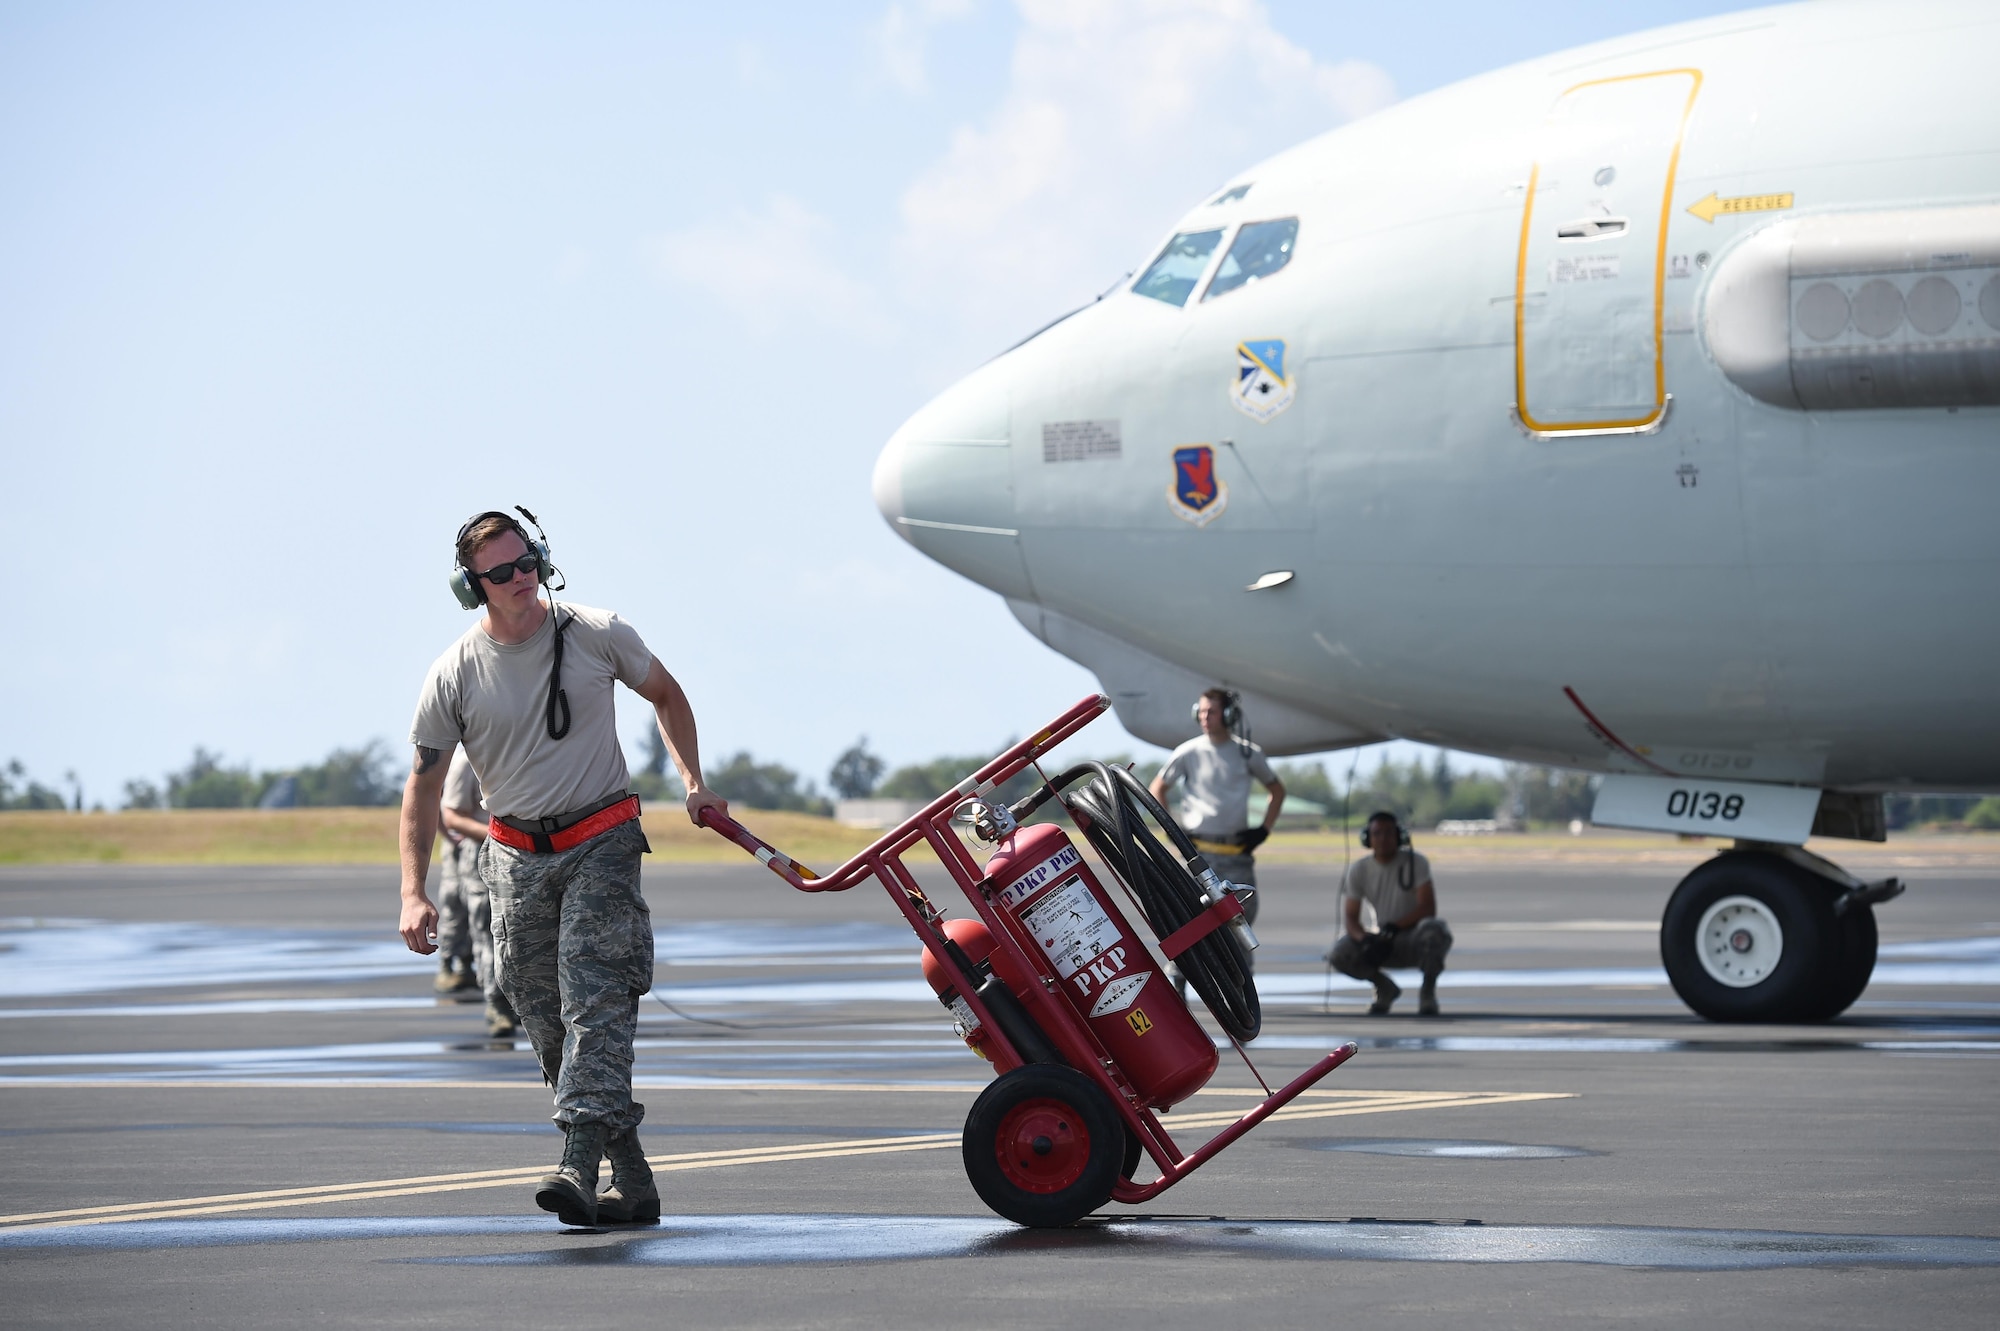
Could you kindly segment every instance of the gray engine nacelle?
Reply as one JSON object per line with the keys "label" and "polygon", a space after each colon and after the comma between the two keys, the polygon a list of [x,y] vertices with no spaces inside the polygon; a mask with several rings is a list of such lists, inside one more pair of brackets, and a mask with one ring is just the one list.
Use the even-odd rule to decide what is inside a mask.
{"label": "gray engine nacelle", "polygon": [[1727,253],[1707,286],[1703,327],[1710,354],[1730,380],[1761,401],[1798,411],[2000,405],[2000,205],[1806,216],[1767,226]]}

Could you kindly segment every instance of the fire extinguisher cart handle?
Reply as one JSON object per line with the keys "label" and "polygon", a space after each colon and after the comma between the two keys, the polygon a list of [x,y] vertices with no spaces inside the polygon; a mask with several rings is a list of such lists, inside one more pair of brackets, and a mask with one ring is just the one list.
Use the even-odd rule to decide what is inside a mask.
{"label": "fire extinguisher cart handle", "polygon": [[[1111,704],[1102,694],[1078,702],[1028,739],[1018,742],[825,876],[767,844],[735,820],[709,807],[699,811],[698,821],[745,850],[798,891],[842,892],[871,879],[881,884],[983,1032],[981,1048],[1000,1074],[1049,1059],[1052,1052],[1101,1091],[1128,1133],[1158,1165],[1161,1177],[1145,1185],[1123,1177],[1111,1189],[1110,1199],[1133,1204],[1151,1199],[1188,1175],[1355,1055],[1353,1042],[1338,1047],[1191,1152],[1183,1152],[1072,1003],[1059,996],[1048,963],[1033,951],[1020,923],[992,900],[992,883],[951,822],[966,801],[984,798],[1101,715]],[[1006,985],[1016,998],[1047,1046],[1008,1037],[1008,1027],[1021,1032],[1019,1012],[1001,1021],[981,995],[982,971],[944,932],[944,913],[924,892],[902,858],[920,846],[929,846],[993,939],[995,962],[1020,982]],[[1166,940],[1175,956],[1241,912],[1235,900],[1226,894]]]}

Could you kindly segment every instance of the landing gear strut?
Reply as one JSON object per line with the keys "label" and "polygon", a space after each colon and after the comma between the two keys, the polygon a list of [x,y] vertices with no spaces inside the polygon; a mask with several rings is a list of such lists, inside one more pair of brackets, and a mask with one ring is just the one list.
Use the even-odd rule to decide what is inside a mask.
{"label": "landing gear strut", "polygon": [[1796,847],[1740,844],[1699,866],[1680,883],[1667,904],[1661,931],[1662,960],[1677,994],[1699,1014],[1715,1021],[1772,1022],[1824,1021],[1844,1011],[1866,989],[1876,958],[1877,933],[1872,906],[1900,894],[1904,886],[1895,878],[1863,884],[1829,862]]}

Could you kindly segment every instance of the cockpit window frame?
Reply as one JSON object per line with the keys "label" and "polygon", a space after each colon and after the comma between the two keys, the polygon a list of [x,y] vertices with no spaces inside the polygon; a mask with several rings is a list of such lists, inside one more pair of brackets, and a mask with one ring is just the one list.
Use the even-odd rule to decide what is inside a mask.
{"label": "cockpit window frame", "polygon": [[[1275,222],[1293,221],[1303,228],[1303,220],[1296,214],[1226,222],[1219,227],[1176,228],[1154,249],[1154,256],[1125,285],[1125,293],[1188,312],[1210,300],[1212,286],[1224,262],[1233,249],[1243,229]],[[1138,290],[1139,283],[1158,263],[1172,243],[1184,235],[1199,234],[1218,229],[1221,234],[1186,299],[1178,305]],[[1273,277],[1289,268],[1298,256],[1298,239],[1295,231],[1291,254],[1286,263],[1268,275]],[[1222,297],[1261,283],[1266,278],[1257,277],[1217,294]]]}
{"label": "cockpit window frame", "polygon": [[[1153,258],[1145,264],[1127,285],[1127,293],[1184,311],[1198,301],[1228,244],[1233,242],[1234,228],[1225,223],[1211,227],[1199,227],[1189,230],[1175,229],[1157,247]],[[1182,300],[1174,302],[1140,290],[1140,285],[1166,257],[1171,247],[1184,237],[1204,235],[1214,233],[1217,238],[1205,257],[1204,262]]]}
{"label": "cockpit window frame", "polygon": [[[1199,293],[1190,299],[1189,305],[1198,305],[1254,286],[1289,269],[1291,263],[1297,259],[1302,221],[1297,214],[1242,220],[1231,226],[1225,244],[1218,244],[1216,255],[1205,273]],[[1254,275],[1219,293],[1213,288],[1220,275],[1222,266],[1233,252],[1238,240],[1247,228],[1289,222],[1294,225],[1290,248],[1284,263],[1264,274]]]}

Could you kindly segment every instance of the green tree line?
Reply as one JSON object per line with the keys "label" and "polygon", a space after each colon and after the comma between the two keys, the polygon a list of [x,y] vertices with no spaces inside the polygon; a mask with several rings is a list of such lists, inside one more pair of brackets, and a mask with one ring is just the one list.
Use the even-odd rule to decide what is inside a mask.
{"label": "green tree line", "polygon": [[[1411,827],[1428,828],[1445,819],[1493,819],[1519,826],[1558,825],[1589,817],[1598,779],[1584,773],[1526,764],[1508,764],[1499,772],[1456,768],[1442,751],[1429,761],[1380,759],[1366,772],[1333,761],[1331,770],[1353,781],[1335,780],[1324,761],[1274,763],[1290,796],[1324,807],[1326,825],[1355,824],[1380,808],[1394,812]],[[336,748],[320,763],[267,771],[227,763],[221,754],[197,746],[188,764],[159,780],[137,779],[125,783],[123,807],[127,809],[384,806],[400,801],[402,770],[379,739],[355,748]],[[991,753],[946,756],[893,768],[869,749],[865,735],[838,756],[827,774],[826,789],[781,763],[761,761],[744,749],[710,762],[706,775],[717,792],[741,807],[829,815],[835,798],[932,799],[991,759]],[[1943,825],[2000,831],[2000,796],[1895,794],[1886,797],[1885,812],[1890,829]],[[81,810],[83,795],[73,772],[64,774],[70,793],[32,777],[17,758],[0,767],[0,810]],[[633,773],[633,790],[650,804],[676,804],[685,796],[656,728],[649,725],[638,737],[643,756]],[[1162,764],[1121,754],[1106,758],[1149,783]],[[1011,801],[1028,793],[1037,779],[1031,770],[1004,786],[1001,796]]]}
{"label": "green tree line", "polygon": [[399,803],[403,782],[386,746],[379,739],[353,749],[335,749],[321,763],[273,771],[255,772],[246,764],[228,766],[221,755],[198,746],[186,767],[165,776],[163,785],[143,778],[125,783],[125,809],[374,806]]}
{"label": "green tree line", "polygon": [[[0,769],[0,810],[63,810],[71,807],[71,802],[61,791],[30,778],[24,765],[16,757]],[[81,810],[81,790],[75,791],[75,807]],[[66,776],[74,787],[74,772]]]}

